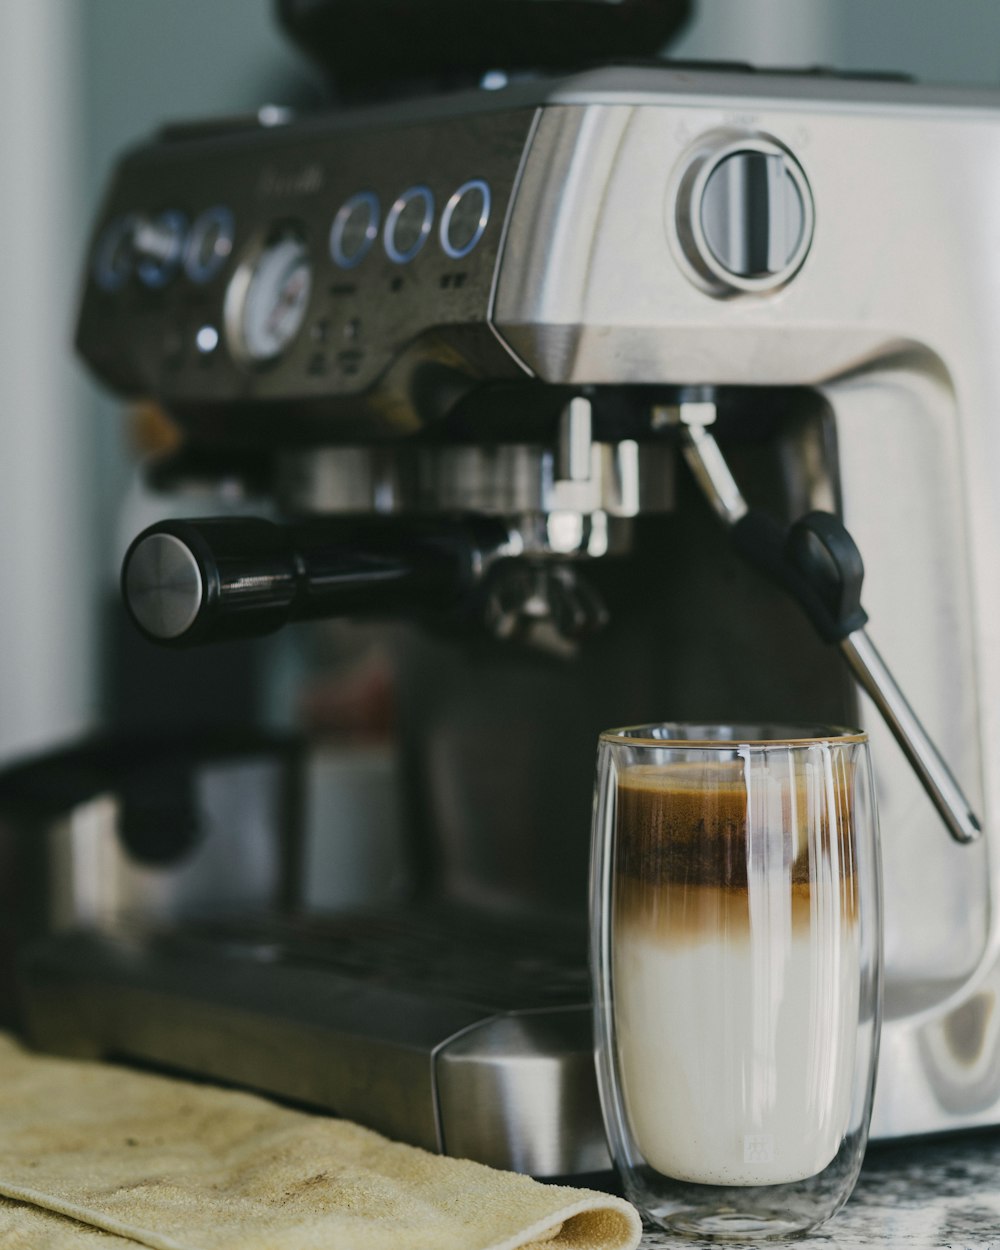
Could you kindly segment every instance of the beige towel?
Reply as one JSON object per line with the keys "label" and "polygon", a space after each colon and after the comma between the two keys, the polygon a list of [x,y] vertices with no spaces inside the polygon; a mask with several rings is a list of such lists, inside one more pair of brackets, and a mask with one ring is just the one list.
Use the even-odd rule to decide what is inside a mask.
{"label": "beige towel", "polygon": [[137,1242],[110,1234],[104,1231],[26,1204],[13,1202],[0,1198],[0,1250],[137,1250]]}
{"label": "beige towel", "polygon": [[542,1185],[526,1177],[396,1144],[352,1123],[293,1111],[252,1095],[140,1073],[110,1065],[39,1057],[0,1035],[0,1193],[119,1236],[103,1241],[67,1221],[63,1237],[2,1240],[16,1223],[17,1208],[0,1210],[0,1247],[122,1249],[121,1236],[159,1250],[513,1250],[543,1241],[546,1250],[635,1250],[642,1232],[635,1209],[621,1199],[589,1191]]}
{"label": "beige towel", "polygon": [[10,1203],[4,1198],[0,1198],[0,1250],[135,1250],[139,1243],[130,1238],[118,1238],[114,1235],[53,1213],[20,1203]]}

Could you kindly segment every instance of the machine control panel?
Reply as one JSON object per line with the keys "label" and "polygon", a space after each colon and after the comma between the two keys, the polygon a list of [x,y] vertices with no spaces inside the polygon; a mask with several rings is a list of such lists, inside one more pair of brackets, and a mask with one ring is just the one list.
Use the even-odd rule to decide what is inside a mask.
{"label": "machine control panel", "polygon": [[490,301],[505,215],[534,118],[534,108],[378,124],[345,116],[155,142],[127,156],[119,168],[91,247],[78,335],[78,348],[103,379],[121,392],[153,396],[181,420],[206,430],[215,419],[233,429],[240,420],[253,441],[269,441],[264,411],[270,404],[283,430],[275,437],[327,440],[364,408],[365,436],[383,419],[388,435],[414,428],[412,393],[436,362],[472,378],[516,376],[522,372],[488,328]]}
{"label": "machine control panel", "polygon": [[709,138],[687,169],[678,193],[676,226],[682,252],[695,280],[713,294],[722,296],[775,290],[791,279],[803,263],[812,241],[814,211],[810,187],[800,166],[785,146],[765,137],[742,136],[732,140]]}

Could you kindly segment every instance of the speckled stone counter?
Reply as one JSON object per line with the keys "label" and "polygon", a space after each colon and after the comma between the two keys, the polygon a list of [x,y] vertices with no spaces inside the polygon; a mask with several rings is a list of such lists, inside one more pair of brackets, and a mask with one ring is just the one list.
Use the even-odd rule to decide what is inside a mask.
{"label": "speckled stone counter", "polygon": [[[1000,1250],[1000,1129],[907,1143],[870,1146],[855,1193],[841,1212],[811,1236],[784,1243],[721,1243],[731,1247],[788,1244],[799,1250],[865,1250],[869,1247],[890,1247],[894,1250]],[[643,1250],[696,1250],[700,1247],[719,1250],[720,1243],[698,1241],[648,1230],[641,1244]]]}

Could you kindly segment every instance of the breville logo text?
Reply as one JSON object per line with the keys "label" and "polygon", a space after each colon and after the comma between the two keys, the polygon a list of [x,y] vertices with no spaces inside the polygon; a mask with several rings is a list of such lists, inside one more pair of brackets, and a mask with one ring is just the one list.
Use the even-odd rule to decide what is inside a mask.
{"label": "breville logo text", "polygon": [[322,189],[324,181],[323,168],[319,165],[314,163],[292,171],[279,171],[268,165],[261,172],[258,183],[258,194],[263,197],[306,195],[316,194]]}

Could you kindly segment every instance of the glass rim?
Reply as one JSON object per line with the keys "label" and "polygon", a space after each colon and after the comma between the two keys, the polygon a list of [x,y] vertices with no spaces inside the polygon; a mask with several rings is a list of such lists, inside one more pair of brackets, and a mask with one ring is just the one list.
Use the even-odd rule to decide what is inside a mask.
{"label": "glass rim", "polygon": [[[834,725],[759,724],[676,722],[651,722],[605,730],[599,734],[599,741],[617,745],[650,746],[664,748],[721,750],[742,747],[805,747],[815,745],[843,745],[868,743],[868,733],[856,728]],[[686,729],[696,732],[690,738],[674,735],[655,737],[654,730],[680,731]],[[709,736],[713,729],[719,729],[719,736]]]}

